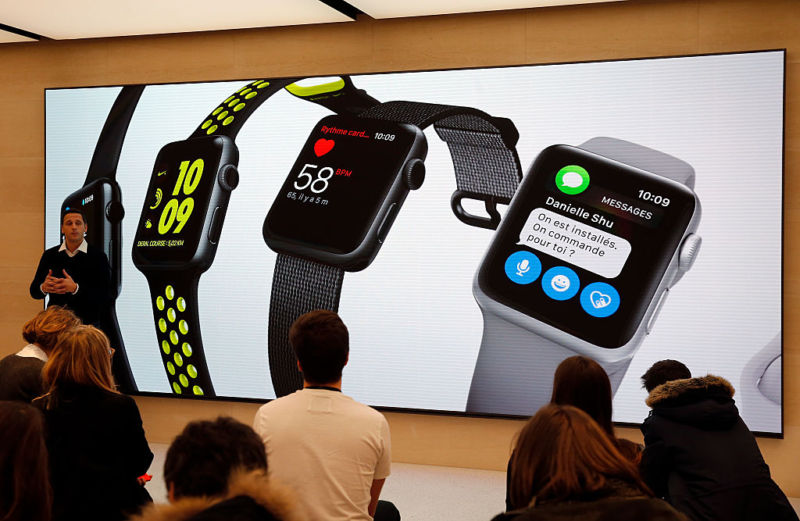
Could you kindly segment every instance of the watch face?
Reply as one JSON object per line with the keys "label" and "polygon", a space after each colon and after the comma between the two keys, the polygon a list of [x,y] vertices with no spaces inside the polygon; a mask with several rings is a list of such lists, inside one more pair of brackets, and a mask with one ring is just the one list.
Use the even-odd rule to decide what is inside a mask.
{"label": "watch face", "polygon": [[135,237],[133,250],[135,261],[146,262],[183,264],[191,261],[208,244],[208,240],[203,238],[203,232],[218,206],[223,213],[226,207],[229,193],[219,187],[217,176],[220,167],[228,163],[236,163],[235,145],[228,137],[212,136],[171,143],[161,149],[155,163]]}
{"label": "watch face", "polygon": [[[90,245],[102,249],[108,258],[112,269],[113,285],[118,288],[121,274],[121,266],[119,238],[121,231],[121,220],[123,216],[120,191],[116,184],[107,179],[99,179],[92,182],[69,195],[63,202],[60,215],[63,216],[67,209],[80,209],[84,216],[87,227],[86,240]],[[114,238],[118,240],[114,245]]]}
{"label": "watch face", "polygon": [[334,263],[330,258],[350,254],[359,249],[368,238],[368,234],[392,202],[401,203],[408,189],[398,195],[392,192],[404,166],[411,156],[424,158],[424,150],[420,155],[418,143],[424,138],[418,128],[406,124],[340,116],[330,116],[322,120],[315,126],[267,215],[263,229],[265,239],[272,248],[282,252],[314,257],[323,262]]}
{"label": "watch face", "polygon": [[610,348],[623,346],[632,338],[694,214],[696,202],[694,193],[685,186],[660,176],[619,163],[574,147],[556,145],[541,152],[524,179],[495,237],[479,273],[479,283],[483,291],[493,299],[595,345]]}

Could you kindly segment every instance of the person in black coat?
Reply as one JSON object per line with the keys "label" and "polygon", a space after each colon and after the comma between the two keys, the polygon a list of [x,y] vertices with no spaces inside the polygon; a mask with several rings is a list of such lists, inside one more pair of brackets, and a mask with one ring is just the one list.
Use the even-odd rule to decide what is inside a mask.
{"label": "person in black coat", "polygon": [[61,230],[64,236],[64,241],[61,245],[48,249],[42,254],[35,274],[30,286],[30,295],[36,299],[43,299],[49,295],[48,306],[55,305],[68,307],[86,324],[98,325],[104,311],[112,302],[111,273],[108,259],[102,250],[88,244],[84,237],[87,231],[87,226],[83,214],[77,209],[70,209],[62,217]]}
{"label": "person in black coat", "polygon": [[80,325],[80,321],[70,310],[57,306],[52,306],[42,311],[24,324],[21,334],[28,345],[16,353],[5,357],[0,361],[0,400],[17,400],[29,403],[43,393],[41,372],[61,333],[70,328]]}
{"label": "person in black coat", "polygon": [[262,441],[252,428],[230,417],[221,417],[213,421],[197,421],[189,423],[169,446],[164,466],[164,480],[168,488],[169,505],[152,505],[130,521],[297,521],[298,515],[293,494],[268,476],[267,454]]}
{"label": "person in black coat", "polygon": [[111,373],[111,358],[113,352],[104,333],[93,326],[81,325],[63,333],[43,371],[43,380],[47,393],[33,402],[45,411],[46,441],[50,456],[51,481],[53,490],[53,520],[120,521],[137,512],[152,499],[137,479],[147,472],[153,457],[146,439],[137,405],[133,399],[116,391]]}
{"label": "person in black coat", "polygon": [[649,393],[646,402],[652,409],[641,428],[644,435],[645,447],[641,462],[642,476],[657,496],[666,498],[671,504],[695,521],[718,520],[723,521],[798,521],[797,516],[786,497],[773,480],[754,437],[740,417],[733,398],[734,388],[725,378],[711,375],[694,379],[684,364],[673,360],[664,360],[653,365],[641,379]]}

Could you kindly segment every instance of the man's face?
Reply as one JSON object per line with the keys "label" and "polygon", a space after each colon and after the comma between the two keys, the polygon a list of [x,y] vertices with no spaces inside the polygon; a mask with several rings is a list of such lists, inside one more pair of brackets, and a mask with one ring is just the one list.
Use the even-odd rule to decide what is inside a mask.
{"label": "man's face", "polygon": [[78,244],[82,241],[87,230],[87,226],[81,214],[75,213],[66,213],[63,218],[61,230],[67,242],[71,244]]}

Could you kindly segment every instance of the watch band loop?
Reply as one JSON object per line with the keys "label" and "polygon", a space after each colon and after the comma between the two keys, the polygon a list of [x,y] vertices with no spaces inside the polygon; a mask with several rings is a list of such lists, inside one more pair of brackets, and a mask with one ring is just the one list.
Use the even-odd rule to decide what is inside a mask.
{"label": "watch band loop", "polygon": [[276,397],[285,396],[303,387],[303,378],[297,369],[295,357],[288,338],[291,325],[300,315],[316,309],[338,310],[339,302],[343,280],[344,270],[316,262],[284,254],[278,254],[275,265],[270,302],[268,342],[268,351],[270,371]]}
{"label": "watch band loop", "polygon": [[[509,119],[495,117],[473,108],[401,101],[392,101],[373,107],[358,116],[362,117],[410,123],[423,128],[432,125],[441,139],[447,143],[453,163],[457,188],[450,201],[456,218],[469,225],[493,229],[499,225],[500,217],[495,205],[509,203],[517,189],[522,176],[519,158],[515,147],[519,136],[516,128]],[[460,203],[464,198],[477,199],[485,203],[489,218],[473,215],[466,211]]]}

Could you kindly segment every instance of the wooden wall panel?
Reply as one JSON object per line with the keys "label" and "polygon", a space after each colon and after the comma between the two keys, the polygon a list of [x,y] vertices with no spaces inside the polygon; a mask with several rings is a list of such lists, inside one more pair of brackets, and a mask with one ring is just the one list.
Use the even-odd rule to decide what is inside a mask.
{"label": "wooden wall panel", "polygon": [[[800,11],[795,0],[631,0],[604,4],[381,21],[361,19],[357,23],[145,37],[0,45],[0,110],[0,157],[4,166],[4,189],[0,191],[0,215],[9,230],[12,248],[1,252],[0,296],[4,311],[0,319],[0,355],[15,351],[21,344],[20,325],[41,306],[26,293],[40,251],[43,231],[43,88],[149,82],[155,83],[295,75],[579,61],[776,48],[787,48],[784,312],[785,322],[785,439],[760,439],[760,444],[778,482],[790,496],[800,497],[800,476],[795,463],[800,460],[800,325],[800,202],[800,105]],[[504,470],[514,433],[522,422],[416,414],[387,413],[393,433],[395,461]],[[214,402],[199,403],[150,397],[138,399],[150,440],[166,443],[191,419],[230,414],[250,423],[257,404]],[[618,429],[621,435],[641,441],[637,429]]]}

